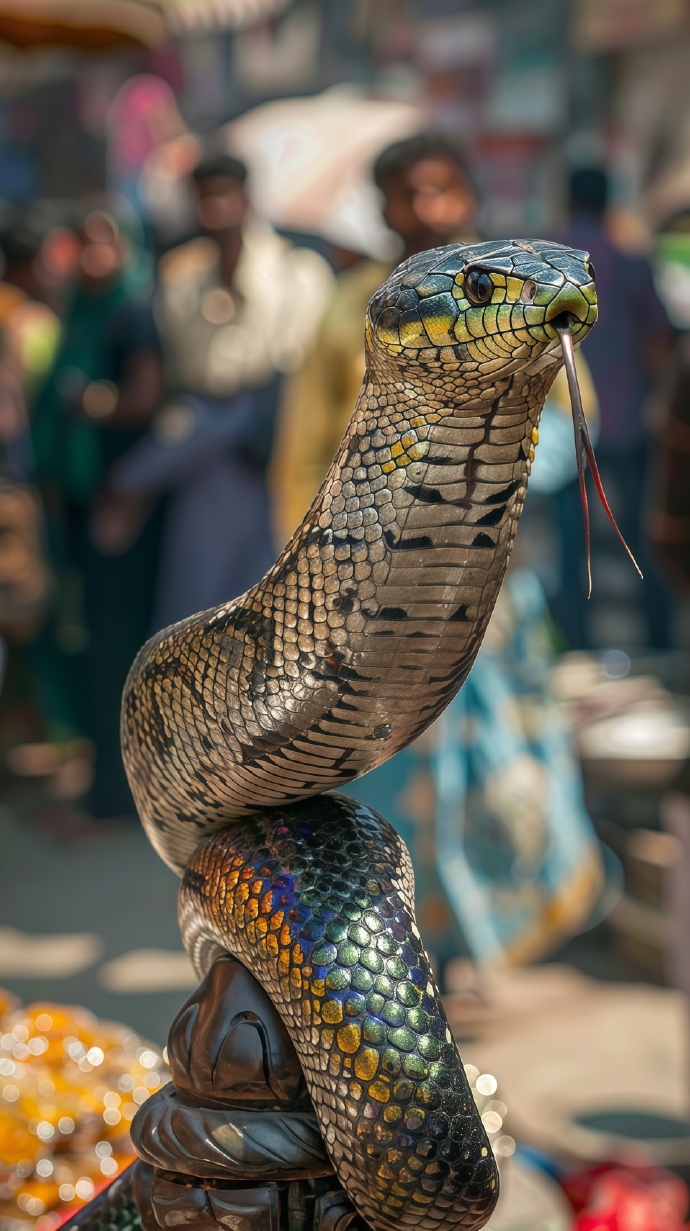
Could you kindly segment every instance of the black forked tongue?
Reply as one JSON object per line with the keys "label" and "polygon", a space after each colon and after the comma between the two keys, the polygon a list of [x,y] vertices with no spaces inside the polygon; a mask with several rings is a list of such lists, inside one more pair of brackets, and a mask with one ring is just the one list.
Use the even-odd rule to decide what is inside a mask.
{"label": "black forked tongue", "polygon": [[564,314],[552,322],[558,334],[561,345],[571,401],[575,440],[578,475],[585,529],[588,576],[588,599],[592,590],[589,510],[585,477],[585,468],[588,461],[598,496],[609,520],[641,578],[642,573],[616,522],[609,505],[601,480],[583,408],[575,364],[574,351],[570,319]]}

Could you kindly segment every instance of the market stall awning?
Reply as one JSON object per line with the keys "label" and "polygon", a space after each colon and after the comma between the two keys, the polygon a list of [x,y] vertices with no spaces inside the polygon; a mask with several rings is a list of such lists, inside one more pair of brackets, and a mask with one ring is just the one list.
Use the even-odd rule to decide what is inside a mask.
{"label": "market stall awning", "polygon": [[171,34],[193,34],[209,30],[247,26],[273,16],[288,6],[290,0],[0,0],[0,40],[21,48],[65,46],[96,50],[122,46],[156,46]]}

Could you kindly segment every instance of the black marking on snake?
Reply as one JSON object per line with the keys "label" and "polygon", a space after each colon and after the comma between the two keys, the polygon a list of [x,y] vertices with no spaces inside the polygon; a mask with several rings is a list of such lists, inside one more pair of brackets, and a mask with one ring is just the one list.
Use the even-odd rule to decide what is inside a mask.
{"label": "black marking on snake", "polygon": [[454,623],[463,622],[468,622],[468,605],[465,603],[461,603],[457,608],[448,618],[448,622]]}
{"label": "black marking on snake", "polygon": [[359,699],[368,697],[372,694],[369,689],[362,687],[354,687],[352,682],[344,681],[341,685],[341,699],[343,695],[355,697]]}
{"label": "black marking on snake", "polygon": [[180,680],[188,690],[190,694],[198,703],[203,704],[203,694],[198,684],[194,670],[180,659],[163,659],[156,662],[149,662],[145,669],[147,677],[153,682],[157,681]]}
{"label": "black marking on snake", "polygon": [[[459,682],[463,682],[472,666],[478,645],[481,641],[481,636],[473,635],[469,640],[462,655],[456,664],[454,664],[446,675],[430,676],[428,682],[447,686],[450,682],[453,686]],[[440,688],[435,695],[442,701],[444,688]]]}
{"label": "black marking on snake", "polygon": [[366,679],[356,668],[350,666],[343,662],[338,665],[337,672],[339,680],[350,681],[362,681]]}
{"label": "black marking on snake", "polygon": [[459,463],[457,458],[444,455],[436,455],[428,454],[425,460],[429,466],[452,467],[458,468]]}
{"label": "black marking on snake", "polygon": [[392,531],[389,529],[384,532],[384,538],[388,546],[393,550],[418,550],[433,547],[433,540],[427,535],[414,536],[404,540],[401,535],[396,539]]}
{"label": "black marking on snake", "polygon": [[472,508],[472,502],[464,497],[455,500],[444,497],[442,493],[436,488],[422,484],[418,485],[406,484],[405,491],[409,492],[413,497],[424,503],[432,505],[444,505],[449,507]]}
{"label": "black marking on snake", "polygon": [[411,495],[422,503],[431,504],[443,504],[448,503],[444,498],[438,489],[424,484],[406,484],[405,488]]}
{"label": "black marking on snake", "polygon": [[407,611],[403,608],[399,607],[384,607],[380,609],[376,618],[381,620],[398,621],[405,620],[408,615]]}
{"label": "black marking on snake", "polygon": [[513,496],[520,486],[522,480],[516,479],[506,487],[500,491],[489,495],[484,499],[483,503],[489,505],[500,503],[506,503]]}
{"label": "black marking on snake", "polygon": [[480,440],[469,446],[468,454],[465,467],[466,497],[469,501],[473,499],[477,481],[477,466],[475,458],[477,449],[490,441],[493,417],[502,399],[508,396],[512,390],[515,375],[513,372],[504,388],[495,397],[485,418],[483,433]]}
{"label": "black marking on snake", "polygon": [[[326,715],[325,722],[326,718],[331,724],[338,725],[350,726],[351,720],[348,718],[335,712],[335,708]],[[344,708],[352,709],[356,707],[346,707]]]}
{"label": "black marking on snake", "polygon": [[255,610],[251,608],[247,611],[239,607],[233,614],[233,620],[235,633],[251,640],[255,646],[256,654],[255,664],[252,668],[251,675],[255,670],[260,658],[266,650],[272,649],[274,641],[276,628],[275,619],[271,616],[265,616],[262,610]]}
{"label": "black marking on snake", "polygon": [[342,547],[346,547],[355,548],[364,546],[364,541],[363,532],[359,534],[355,532],[346,531],[343,533],[339,531],[335,531],[333,540],[336,551]]}
{"label": "black marking on snake", "polygon": [[341,694],[337,701],[337,708],[350,712],[359,712],[359,707],[349,703],[345,700],[343,695]]}
{"label": "black marking on snake", "polygon": [[[203,821],[197,816],[188,812],[181,812],[179,815],[179,819],[182,823],[195,825],[200,829],[203,825]],[[198,777],[201,778],[201,771],[198,771]]]}
{"label": "black marking on snake", "polygon": [[501,520],[506,509],[506,504],[501,504],[492,509],[474,523],[478,526],[496,526]]}
{"label": "black marking on snake", "polygon": [[276,732],[268,732],[264,731],[261,737],[257,736],[251,745],[238,741],[241,764],[246,768],[260,764],[262,754],[272,753],[293,742],[294,732],[286,731],[283,735]]}
{"label": "black marking on snake", "polygon": [[340,612],[344,614],[351,614],[355,609],[358,599],[356,590],[344,590],[333,598],[332,609]]}
{"label": "black marking on snake", "polygon": [[203,874],[196,870],[188,867],[185,871],[182,879],[182,883],[186,889],[201,895],[204,891],[206,887],[206,878]]}
{"label": "black marking on snake", "polygon": [[350,748],[348,749],[344,749],[340,755],[332,761],[331,766],[333,770],[340,771],[344,769],[348,761],[356,755],[356,748]]}
{"label": "black marking on snake", "polygon": [[478,533],[472,541],[472,547],[493,547],[495,546],[494,542],[489,535],[483,532]]}

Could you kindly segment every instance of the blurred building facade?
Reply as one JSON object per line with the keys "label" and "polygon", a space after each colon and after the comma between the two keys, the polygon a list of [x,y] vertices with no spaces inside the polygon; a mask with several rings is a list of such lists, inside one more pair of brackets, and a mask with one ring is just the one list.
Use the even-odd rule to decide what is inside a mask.
{"label": "blurred building facade", "polygon": [[690,80],[685,69],[690,49],[690,10],[686,0],[571,0],[555,6],[550,0],[405,0],[360,0],[344,6],[336,0],[292,0],[279,15],[247,28],[196,30],[157,46],[104,48],[96,54],[57,47],[24,52],[0,44],[0,196],[21,202],[40,196],[63,197],[95,191],[105,186],[108,164],[106,140],[109,107],[123,81],[138,72],[160,75],[177,95],[182,116],[192,130],[209,131],[268,99],[313,94],[336,84],[352,83],[368,93],[422,107],[430,123],[469,148],[486,205],[482,231],[488,234],[544,232],[558,223],[563,209],[563,167],[598,158],[614,173],[614,201],[623,209],[640,202],[650,223],[656,224],[690,194]]}

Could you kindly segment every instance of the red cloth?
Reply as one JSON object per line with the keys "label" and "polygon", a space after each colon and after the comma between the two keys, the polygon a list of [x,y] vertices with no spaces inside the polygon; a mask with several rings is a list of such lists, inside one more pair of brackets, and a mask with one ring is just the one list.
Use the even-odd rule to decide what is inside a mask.
{"label": "red cloth", "polygon": [[688,1189],[683,1181],[668,1171],[650,1168],[629,1169],[604,1166],[568,1180],[565,1187],[576,1209],[581,1209],[575,1225],[575,1231],[685,1231],[688,1205]]}

